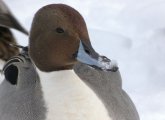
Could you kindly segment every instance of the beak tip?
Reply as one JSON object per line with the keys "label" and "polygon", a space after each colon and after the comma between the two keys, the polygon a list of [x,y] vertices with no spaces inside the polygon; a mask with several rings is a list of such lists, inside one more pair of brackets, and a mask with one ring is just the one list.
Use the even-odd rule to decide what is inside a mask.
{"label": "beak tip", "polygon": [[97,57],[94,57],[90,55],[87,53],[86,52],[84,48],[84,46],[81,40],[80,39],[80,43],[78,51],[76,55],[77,55],[76,58],[78,61],[88,65],[96,69],[99,69],[103,71],[109,71],[116,72],[118,70],[118,66],[116,61],[108,59],[107,57],[103,56],[99,56],[99,54],[97,54]]}
{"label": "beak tip", "polygon": [[119,68],[119,67],[116,66],[111,69],[107,69],[106,71],[117,72]]}
{"label": "beak tip", "polygon": [[111,60],[107,58],[105,60],[105,55],[104,58],[100,61],[99,62],[100,66],[101,64],[101,69],[104,71],[108,71],[115,72],[119,69],[118,66],[117,62],[115,60]]}

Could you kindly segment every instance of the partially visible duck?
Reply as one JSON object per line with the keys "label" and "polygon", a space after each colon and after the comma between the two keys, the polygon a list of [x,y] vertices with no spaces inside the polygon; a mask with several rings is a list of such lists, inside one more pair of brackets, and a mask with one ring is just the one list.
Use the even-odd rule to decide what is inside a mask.
{"label": "partially visible duck", "polygon": [[[28,33],[20,24],[12,14],[6,5],[2,0],[0,0],[0,71],[4,65],[4,64],[7,60],[13,56],[18,54],[19,53],[19,49],[15,47],[12,47],[8,44],[16,44],[16,41],[10,29],[11,28],[17,29],[19,31],[27,35],[28,35]],[[0,76],[0,82],[3,79],[1,75]]]}
{"label": "partially visible duck", "polygon": [[[74,9],[69,6],[62,4],[51,4],[40,9],[35,15],[30,32],[29,52],[32,62],[36,65],[36,70],[31,62],[30,62],[19,65],[16,62],[15,64],[19,70],[11,68],[5,72],[13,73],[19,76],[14,79],[11,77],[7,78],[0,87],[0,119],[5,120],[9,118],[13,118],[12,120],[22,119],[31,120],[139,120],[137,112],[132,102],[127,95],[123,92],[121,84],[121,79],[116,65],[110,60],[104,56],[100,56],[92,47],[85,22],[82,16]],[[19,108],[15,111],[10,109],[11,108]],[[12,80],[16,80],[12,85]],[[7,98],[10,102],[6,102]],[[22,101],[20,105],[18,101]],[[13,70],[17,72],[10,72]],[[44,116],[41,118],[38,116]]]}
{"label": "partially visible duck", "polygon": [[25,47],[22,52],[18,55],[11,58],[7,61],[3,69],[3,71],[5,78],[1,84],[0,85],[0,120],[46,120],[45,115],[46,117],[46,110],[45,105],[43,99],[41,88],[40,81],[36,72],[35,66],[32,64],[30,59],[28,55],[27,54],[27,48]]}
{"label": "partially visible duck", "polygon": [[8,28],[4,27],[0,27],[0,59],[5,62],[6,61],[13,56],[18,54],[19,53],[19,49],[15,47],[13,47],[9,44],[16,44],[16,41],[12,33]]}
{"label": "partially visible duck", "polygon": [[28,35],[28,34],[27,30],[24,29],[17,20],[12,14],[6,5],[2,0],[0,0],[0,26],[3,26],[4,27],[17,29],[17,30],[22,32],[27,35]]}

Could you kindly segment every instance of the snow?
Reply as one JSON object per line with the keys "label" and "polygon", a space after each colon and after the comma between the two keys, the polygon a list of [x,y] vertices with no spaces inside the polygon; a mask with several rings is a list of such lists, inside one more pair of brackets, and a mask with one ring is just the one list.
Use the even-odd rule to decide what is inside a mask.
{"label": "snow", "polygon": [[[10,8],[13,13],[24,26],[30,31],[30,28],[33,16],[38,9],[43,6],[52,3],[62,3],[67,4],[75,8],[82,14],[86,21],[88,27],[91,40],[92,43],[97,52],[108,57],[108,58],[117,60],[118,64],[123,80],[123,88],[130,95],[136,106],[140,114],[141,120],[165,120],[165,86],[164,88],[165,80],[165,37],[165,0],[105,0],[101,3],[100,0],[83,0],[83,2],[79,0],[49,0],[45,1],[37,0],[4,0]],[[28,38],[24,35],[14,30],[13,30],[18,40],[20,45],[28,45]]]}

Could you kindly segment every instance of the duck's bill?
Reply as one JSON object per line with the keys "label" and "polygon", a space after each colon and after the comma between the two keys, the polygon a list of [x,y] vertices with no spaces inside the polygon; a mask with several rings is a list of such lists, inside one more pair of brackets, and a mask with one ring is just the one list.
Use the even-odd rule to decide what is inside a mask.
{"label": "duck's bill", "polygon": [[115,61],[111,61],[111,60],[104,56],[100,56],[99,54],[95,52],[91,45],[87,45],[81,41],[80,42],[80,43],[77,55],[77,59],[78,61],[88,65],[94,68],[106,71],[109,71],[116,72],[118,69],[117,65]]}

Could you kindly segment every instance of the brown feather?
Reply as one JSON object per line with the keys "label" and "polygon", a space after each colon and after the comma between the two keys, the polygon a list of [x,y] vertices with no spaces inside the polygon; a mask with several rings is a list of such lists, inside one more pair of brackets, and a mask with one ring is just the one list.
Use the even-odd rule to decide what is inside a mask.
{"label": "brown feather", "polygon": [[5,61],[6,61],[13,56],[18,54],[19,53],[19,49],[15,47],[13,47],[8,44],[12,43],[10,44],[16,44],[16,41],[13,35],[9,29],[4,27],[1,27],[0,25],[0,59],[4,60]]}

